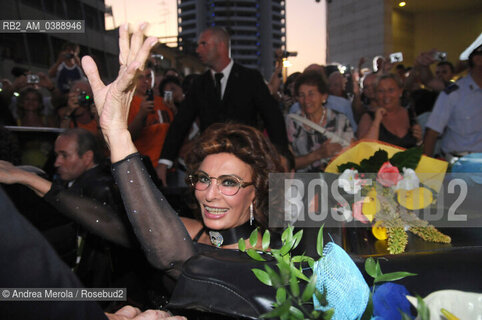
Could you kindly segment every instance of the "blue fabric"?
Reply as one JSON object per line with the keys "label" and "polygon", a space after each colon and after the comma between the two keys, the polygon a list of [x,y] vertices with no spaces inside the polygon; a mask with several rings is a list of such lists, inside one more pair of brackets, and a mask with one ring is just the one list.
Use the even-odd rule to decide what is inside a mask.
{"label": "blue fabric", "polygon": [[409,315],[413,319],[410,309],[410,304],[406,297],[409,293],[407,289],[402,285],[389,282],[377,287],[373,296],[373,307],[374,311],[372,319],[383,320],[396,320],[401,319],[401,311]]}
{"label": "blue fabric", "polygon": [[[454,173],[470,173],[470,177],[474,182],[478,184],[482,184],[482,153],[473,153],[460,158],[453,164],[451,171]],[[461,176],[464,177],[466,176]]]}
{"label": "blue fabric", "polygon": [[313,271],[316,276],[316,287],[321,293],[326,292],[326,298],[328,303],[327,307],[322,307],[314,295],[313,298],[315,310],[325,310],[334,309],[334,314],[331,320],[340,320],[344,319],[349,320],[360,318],[365,310],[369,299],[370,290],[358,268],[346,252],[339,246],[330,241],[325,247],[323,251],[323,258],[316,262]]}

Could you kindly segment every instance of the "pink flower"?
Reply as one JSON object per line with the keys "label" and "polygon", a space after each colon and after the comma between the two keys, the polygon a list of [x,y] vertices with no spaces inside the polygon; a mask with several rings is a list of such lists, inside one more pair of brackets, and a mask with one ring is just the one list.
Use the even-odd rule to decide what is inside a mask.
{"label": "pink flower", "polygon": [[353,203],[353,218],[365,224],[369,222],[369,221],[366,216],[362,213],[362,208],[364,200],[362,200]]}
{"label": "pink flower", "polygon": [[403,177],[401,176],[397,167],[393,166],[388,162],[385,162],[380,169],[377,176],[377,181],[381,184],[386,187],[389,187],[397,184]]}

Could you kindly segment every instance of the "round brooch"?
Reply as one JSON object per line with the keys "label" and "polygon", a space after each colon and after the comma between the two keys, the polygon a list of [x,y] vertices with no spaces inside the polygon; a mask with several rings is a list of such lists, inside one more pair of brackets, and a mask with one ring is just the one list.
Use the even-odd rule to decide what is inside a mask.
{"label": "round brooch", "polygon": [[220,247],[223,243],[224,240],[222,235],[219,232],[215,231],[209,231],[210,240],[213,245],[217,247]]}

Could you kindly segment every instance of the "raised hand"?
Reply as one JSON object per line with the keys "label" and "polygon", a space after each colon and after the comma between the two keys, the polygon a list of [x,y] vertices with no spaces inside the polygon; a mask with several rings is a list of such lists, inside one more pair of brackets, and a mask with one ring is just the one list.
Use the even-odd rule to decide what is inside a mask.
{"label": "raised hand", "polygon": [[385,116],[387,112],[385,108],[380,107],[376,109],[375,113],[375,117],[374,121],[378,124],[380,124],[382,121],[384,116]]}
{"label": "raised hand", "polygon": [[99,123],[107,143],[111,151],[111,160],[114,162],[122,159],[126,156],[136,151],[129,134],[127,121],[130,104],[134,93],[136,81],[136,75],[143,67],[151,49],[157,42],[157,38],[150,37],[143,41],[143,32],[148,24],[142,23],[133,34],[129,43],[129,37],[127,24],[119,28],[119,43],[120,51],[119,58],[120,68],[117,80],[106,86],[100,78],[97,67],[93,59],[87,55],[82,58],[82,66],[92,88],[96,107],[99,115]]}
{"label": "raised hand", "polygon": [[19,175],[23,174],[23,170],[19,169],[9,162],[0,160],[0,183],[11,184],[18,183],[20,179],[19,180]]}
{"label": "raised hand", "polygon": [[105,314],[109,320],[162,320],[160,319],[169,320],[186,320],[186,318],[182,316],[172,316],[168,313],[164,311],[158,310],[152,310],[152,309],[142,312],[137,308],[130,306],[126,306],[118,310],[115,314],[105,313]]}

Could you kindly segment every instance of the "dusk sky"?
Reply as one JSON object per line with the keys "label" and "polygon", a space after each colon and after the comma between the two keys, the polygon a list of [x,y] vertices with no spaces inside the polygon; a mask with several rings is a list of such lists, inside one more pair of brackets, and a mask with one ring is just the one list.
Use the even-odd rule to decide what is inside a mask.
{"label": "dusk sky", "polygon": [[[326,37],[325,20],[325,0],[317,3],[313,0],[286,0],[287,40],[287,47],[288,51],[298,51],[298,56],[289,58],[292,65],[288,70],[289,74],[296,71],[301,71],[308,65],[312,63],[317,63],[324,64],[326,59],[325,50]],[[113,6],[113,13],[116,26],[125,22],[126,20],[134,25],[141,21],[148,21],[151,25],[148,34],[163,37],[177,35],[177,27],[176,0],[106,0],[106,4]],[[112,21],[106,20],[106,26],[112,25]]]}

